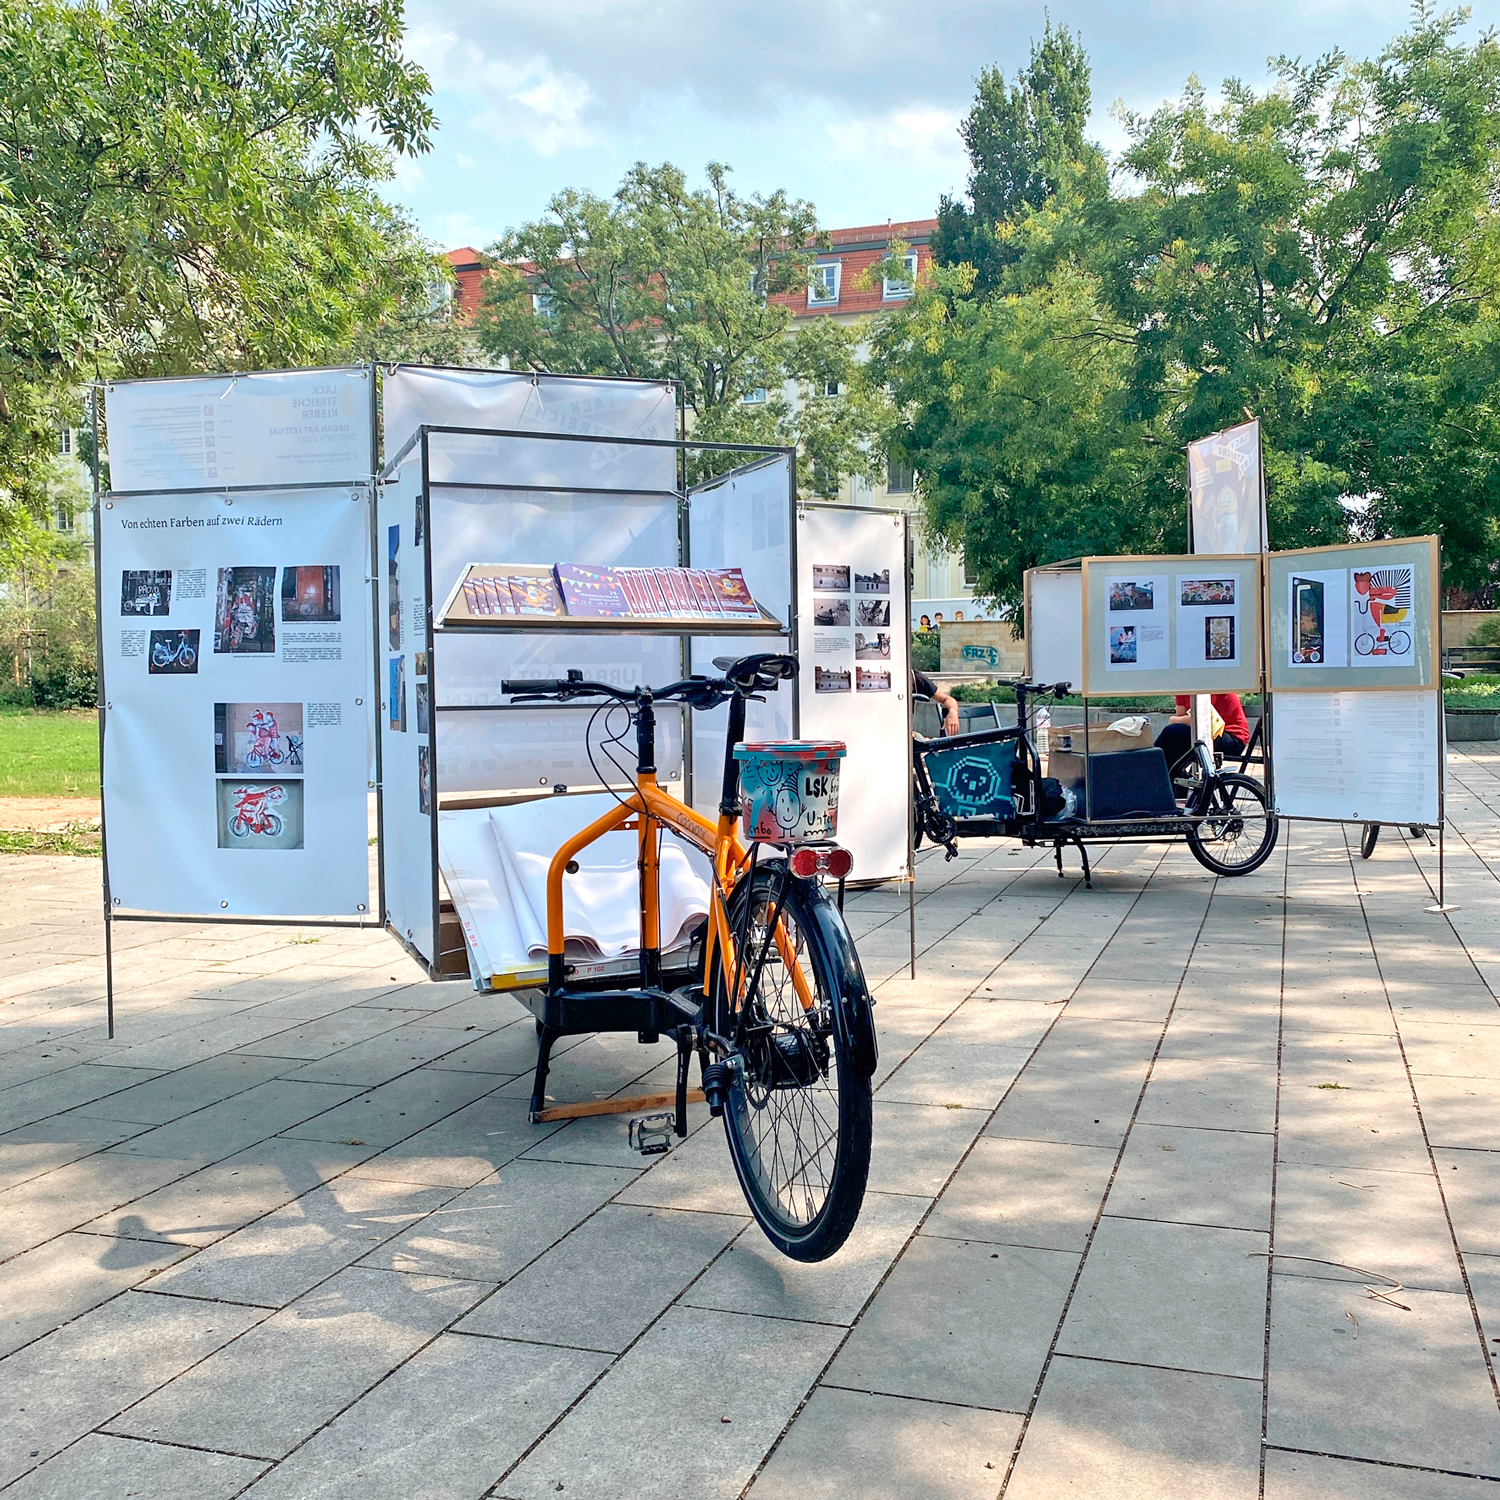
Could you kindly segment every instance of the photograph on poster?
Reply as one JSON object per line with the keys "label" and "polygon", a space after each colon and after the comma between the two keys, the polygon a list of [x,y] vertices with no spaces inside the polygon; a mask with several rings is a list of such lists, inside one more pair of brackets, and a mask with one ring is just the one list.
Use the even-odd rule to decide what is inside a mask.
{"label": "photograph on poster", "polygon": [[850,580],[851,568],[847,565],[813,564],[814,592],[839,592],[848,593],[851,587]]}
{"label": "photograph on poster", "polygon": [[1204,621],[1205,631],[1204,655],[1206,661],[1229,663],[1236,661],[1236,620],[1234,616],[1207,616]]}
{"label": "photograph on poster", "polygon": [[227,778],[217,781],[218,847],[222,849],[299,850],[303,847],[304,786],[300,781],[278,780],[242,780]]}
{"label": "photograph on poster", "polygon": [[1350,583],[1347,569],[1292,572],[1288,579],[1289,665],[1297,669],[1344,667],[1348,664],[1348,616]]}
{"label": "photograph on poster", "polygon": [[815,665],[814,671],[815,693],[847,693],[851,691],[852,683],[852,672],[847,668],[833,668]]}
{"label": "photograph on poster", "polygon": [[883,569],[877,572],[862,573],[855,570],[854,577],[854,592],[869,594],[890,594],[890,569]]}
{"label": "photograph on poster", "polygon": [[1236,578],[1212,579],[1195,579],[1185,578],[1180,580],[1180,602],[1182,606],[1233,605],[1236,601]]}
{"label": "photograph on poster", "polygon": [[1133,625],[1122,627],[1110,627],[1108,632],[1109,660],[1110,665],[1138,664],[1137,630]]}
{"label": "photograph on poster", "polygon": [[401,605],[399,571],[399,524],[388,527],[388,596],[389,618],[389,645],[392,650],[399,650],[401,645]]}
{"label": "photograph on poster", "polygon": [[215,654],[266,655],[275,653],[276,567],[238,566],[218,569],[214,640]]}
{"label": "photograph on poster", "polygon": [[124,570],[122,574],[121,603],[121,616],[169,616],[172,588],[172,572],[168,570]]}
{"label": "photograph on poster", "polygon": [[1414,660],[1413,630],[1411,618],[1414,584],[1414,567],[1409,564],[1368,570],[1351,570],[1350,604],[1354,631],[1352,666],[1409,666]]}
{"label": "photograph on poster", "polygon": [[1154,610],[1154,580],[1110,580],[1107,587],[1107,608],[1112,613]]}
{"label": "photograph on poster", "polygon": [[430,732],[429,701],[429,686],[427,680],[418,680],[414,687],[416,723],[416,734],[425,735]]}
{"label": "photograph on poster", "polygon": [[431,791],[430,750],[428,746],[422,744],[418,749],[418,789],[419,811],[420,815],[429,815],[431,811]]}
{"label": "photograph on poster", "polygon": [[283,622],[332,622],[340,620],[340,568],[335,565],[285,567],[282,572],[281,615]]}
{"label": "photograph on poster", "polygon": [[856,684],[858,692],[891,692],[891,673],[889,669],[875,669],[860,666],[856,670]]}
{"label": "photograph on poster", "polygon": [[890,635],[884,632],[869,634],[857,632],[855,636],[855,660],[889,660],[891,655]]}
{"label": "photograph on poster", "polygon": [[414,675],[418,677],[425,677],[429,676],[428,665],[428,653],[424,651],[414,652]]}
{"label": "photograph on poster", "polygon": [[304,774],[304,708],[301,703],[271,702],[217,703],[214,709],[215,770],[220,774],[274,773],[287,776]]}
{"label": "photograph on poster", "polygon": [[890,625],[890,602],[888,598],[858,600],[856,607],[855,620],[858,625],[886,627]]}
{"label": "photograph on poster", "polygon": [[389,658],[389,724],[392,731],[405,732],[407,726],[406,715],[406,692],[405,655]]}
{"label": "photograph on poster", "polygon": [[851,623],[850,601],[846,598],[814,600],[814,624],[821,627],[848,627]]}
{"label": "photograph on poster", "polygon": [[195,629],[150,632],[148,673],[152,675],[169,675],[196,674],[198,663],[200,631]]}

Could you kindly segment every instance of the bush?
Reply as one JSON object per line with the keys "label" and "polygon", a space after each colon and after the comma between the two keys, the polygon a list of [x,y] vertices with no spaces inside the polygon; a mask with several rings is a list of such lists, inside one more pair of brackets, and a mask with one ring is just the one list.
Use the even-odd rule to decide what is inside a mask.
{"label": "bush", "polygon": [[97,667],[92,661],[43,661],[35,663],[30,679],[24,677],[19,684],[8,678],[0,683],[0,703],[6,706],[54,709],[93,708],[97,706]]}
{"label": "bush", "polygon": [[1500,613],[1481,622],[1471,635],[1467,644],[1475,646],[1500,646]]}
{"label": "bush", "polygon": [[911,636],[912,646],[912,665],[914,669],[929,672],[940,671],[940,632],[936,630],[929,631],[914,631]]}

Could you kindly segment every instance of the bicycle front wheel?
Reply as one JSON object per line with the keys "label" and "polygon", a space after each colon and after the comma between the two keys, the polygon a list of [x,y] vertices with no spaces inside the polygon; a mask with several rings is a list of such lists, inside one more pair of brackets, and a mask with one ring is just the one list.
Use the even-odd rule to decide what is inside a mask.
{"label": "bicycle front wheel", "polygon": [[[784,875],[783,866],[762,866],[730,895],[729,919],[750,976],[764,952],[758,976],[744,981],[739,1013],[731,1004],[720,955],[716,953],[712,992],[716,1031],[739,1042],[723,1114],[732,1163],[753,1214],[772,1244],[791,1258],[812,1263],[838,1251],[857,1221],[867,1178],[871,1146],[873,1037],[857,1034],[869,1021],[865,985],[852,944],[832,903],[817,884]],[[792,956],[812,991],[813,1005],[807,1010],[795,988],[787,959]],[[782,942],[770,930],[779,919]]]}

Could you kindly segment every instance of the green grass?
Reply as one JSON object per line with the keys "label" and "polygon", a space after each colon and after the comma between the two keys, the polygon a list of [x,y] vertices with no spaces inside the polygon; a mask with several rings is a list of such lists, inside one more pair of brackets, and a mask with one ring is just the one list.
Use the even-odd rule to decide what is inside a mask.
{"label": "green grass", "polygon": [[98,857],[102,854],[102,841],[98,827],[87,823],[69,823],[64,829],[54,832],[0,830],[0,854],[37,854]]}
{"label": "green grass", "polygon": [[41,710],[0,708],[0,797],[36,797],[99,796],[97,717],[92,710]]}

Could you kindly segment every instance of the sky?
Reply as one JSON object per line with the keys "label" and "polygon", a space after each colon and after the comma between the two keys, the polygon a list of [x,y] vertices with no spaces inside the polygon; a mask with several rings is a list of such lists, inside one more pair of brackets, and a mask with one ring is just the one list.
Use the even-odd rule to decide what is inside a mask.
{"label": "sky", "polygon": [[[956,127],[972,100],[975,74],[989,64],[1015,74],[1044,25],[1044,5],[1011,0],[549,0],[407,0],[408,52],[430,72],[440,125],[431,154],[401,166],[387,193],[411,211],[423,233],[445,248],[490,245],[507,228],[541,216],[551,195],[568,186],[609,194],[632,163],[674,161],[696,182],[711,159],[733,167],[733,185],[744,194],[782,190],[813,202],[826,229],[931,217],[942,193],[962,194],[968,168]],[[1092,137],[1114,151],[1127,139],[1112,106],[1145,112],[1176,96],[1192,73],[1214,94],[1229,75],[1263,88],[1271,81],[1267,58],[1282,53],[1310,60],[1336,46],[1353,57],[1375,56],[1410,18],[1405,0],[1175,0],[1053,0],[1051,20],[1079,32],[1093,67]]]}

